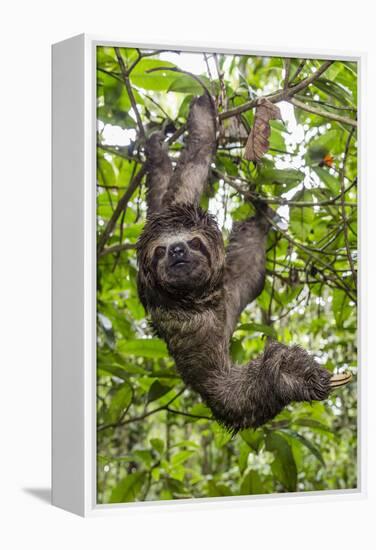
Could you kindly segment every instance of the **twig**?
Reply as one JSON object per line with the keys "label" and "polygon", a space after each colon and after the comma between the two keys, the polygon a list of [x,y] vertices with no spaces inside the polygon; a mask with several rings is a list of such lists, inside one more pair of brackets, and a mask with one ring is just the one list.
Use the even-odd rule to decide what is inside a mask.
{"label": "twig", "polygon": [[99,253],[99,257],[102,257],[109,254],[113,254],[129,250],[135,250],[136,248],[136,244],[134,243],[124,243],[122,244],[118,244],[110,247],[104,248],[100,254]]}
{"label": "twig", "polygon": [[119,427],[135,422],[141,421],[150,416],[156,413],[161,411],[168,410],[169,405],[179,397],[185,390],[185,388],[183,388],[164,405],[147,412],[142,415],[134,417],[124,420],[120,422],[116,422],[107,424],[103,424],[97,427],[97,431],[102,431],[106,430],[110,428],[115,428]]}
{"label": "twig", "polygon": [[[308,86],[326,71],[333,62],[334,61],[327,61],[314,73],[309,77],[300,82],[294,86],[290,87],[287,89],[278,90],[272,94],[264,96],[272,103],[277,103],[284,100],[287,100],[300,91]],[[219,121],[239,115],[256,107],[258,102],[262,98],[258,97],[235,108],[219,113],[218,116]],[[171,136],[166,140],[166,144],[170,144],[177,140],[185,131],[188,125],[185,123]],[[197,80],[199,78],[190,73],[187,73]],[[165,67],[164,69],[172,70],[173,69]],[[206,88],[201,82],[199,83],[205,88]]]}
{"label": "twig", "polygon": [[160,67],[152,68],[146,71],[146,73],[149,73],[157,71],[169,71],[176,72],[190,76],[192,78],[199,83],[204,90],[209,96],[211,99],[211,92],[198,76],[188,71],[185,71],[176,67],[172,67],[162,66]]}
{"label": "twig", "polygon": [[356,289],[357,286],[357,278],[354,264],[353,259],[351,253],[349,241],[348,236],[348,221],[345,209],[344,194],[344,180],[346,164],[347,159],[349,151],[350,143],[354,132],[353,128],[350,132],[346,143],[344,156],[339,178],[342,192],[341,203],[342,216],[344,225],[344,237],[346,250],[349,262],[351,269],[353,280]]}
{"label": "twig", "polygon": [[287,89],[289,86],[290,68],[291,66],[291,59],[289,58],[287,58],[284,60],[285,70],[284,89]]}
{"label": "twig", "polygon": [[130,72],[138,62],[141,57],[134,62],[129,70],[126,69],[123,58],[122,57],[119,48],[115,47],[115,51],[124,82],[133,110],[135,114],[140,134],[143,139],[147,138],[146,137],[141,117],[138,111],[137,106],[133,92],[132,87],[129,80],[129,76]]}
{"label": "twig", "polygon": [[[128,155],[122,152],[123,151],[115,148],[120,146],[113,146],[100,143],[97,143],[97,147],[111,154],[113,154],[122,158],[129,161],[140,162],[136,157]],[[121,149],[125,149],[127,147],[123,148]]]}
{"label": "twig", "polygon": [[[311,248],[304,245],[300,243],[291,237],[286,230],[282,230],[266,212],[261,211],[262,215],[268,220],[270,224],[284,236],[290,243],[304,251],[308,256],[318,262],[331,272],[336,279],[337,279],[338,285],[349,297],[352,301],[356,302],[356,296],[353,296],[350,289],[344,284],[342,279],[338,275],[335,269],[329,264],[317,255],[313,253]],[[319,249],[318,252],[322,252]]]}
{"label": "twig", "polygon": [[166,407],[166,410],[171,413],[184,416],[198,419],[202,419],[211,420],[211,421],[216,420],[212,417],[201,415],[197,415],[190,413],[185,412],[170,408],[171,407]]}
{"label": "twig", "polygon": [[295,72],[291,78],[290,81],[289,85],[292,85],[293,83],[296,79],[303,69],[305,65],[306,61],[307,60],[302,60],[299,64]]}
{"label": "twig", "polygon": [[[265,96],[271,103],[277,103],[281,101],[290,99],[294,95],[307,87],[320,77],[333,63],[333,61],[328,61],[323,63],[319,69],[310,76],[305,79],[294,86],[291,87],[286,90],[284,89],[278,91],[272,94]],[[234,116],[238,115],[246,111],[255,108],[260,98],[256,98],[228,111],[219,114],[219,118],[222,120]]]}
{"label": "twig", "polygon": [[348,117],[343,116],[331,113],[309,106],[295,98],[288,99],[290,103],[299,108],[312,114],[318,115],[318,116],[346,124],[351,126],[355,128],[357,127],[357,121]]}
{"label": "twig", "polygon": [[[293,201],[289,199],[281,197],[265,197],[256,192],[244,189],[233,180],[238,178],[223,173],[216,169],[212,170],[222,179],[251,202],[261,200],[268,204],[277,204],[283,206],[309,207],[316,206],[340,206],[335,204],[338,200],[352,188],[353,184],[350,185],[338,195],[330,199],[315,202],[309,201]],[[357,203],[353,202],[346,202],[345,206],[357,208]]]}
{"label": "twig", "polygon": [[341,106],[333,105],[324,101],[315,99],[309,96],[304,96],[296,95],[295,98],[302,101],[307,101],[314,104],[322,105],[328,108],[336,110],[346,111],[350,111],[356,113],[357,109],[353,107]]}
{"label": "twig", "polygon": [[129,201],[135,191],[140,184],[146,172],[146,165],[144,164],[136,175],[130,183],[127,189],[123,195],[120,199],[106,227],[103,232],[100,236],[98,240],[97,250],[98,256],[100,256],[109,237],[114,228],[119,217],[124,210],[126,210]]}

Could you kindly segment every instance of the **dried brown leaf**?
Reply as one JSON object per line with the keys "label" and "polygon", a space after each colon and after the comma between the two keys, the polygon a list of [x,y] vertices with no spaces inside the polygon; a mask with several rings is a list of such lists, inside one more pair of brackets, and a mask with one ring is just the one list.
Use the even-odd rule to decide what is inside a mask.
{"label": "dried brown leaf", "polygon": [[270,120],[275,119],[282,119],[279,107],[272,103],[267,98],[261,98],[257,102],[253,126],[249,135],[245,148],[244,156],[248,161],[258,162],[268,150],[269,146],[269,139],[271,131],[270,126]]}

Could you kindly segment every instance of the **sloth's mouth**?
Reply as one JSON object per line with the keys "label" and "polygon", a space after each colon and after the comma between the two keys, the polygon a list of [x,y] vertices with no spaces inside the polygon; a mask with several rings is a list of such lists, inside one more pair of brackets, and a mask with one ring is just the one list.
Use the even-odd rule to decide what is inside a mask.
{"label": "sloth's mouth", "polygon": [[170,267],[178,267],[190,263],[186,260],[180,259],[178,259],[176,260],[170,264]]}

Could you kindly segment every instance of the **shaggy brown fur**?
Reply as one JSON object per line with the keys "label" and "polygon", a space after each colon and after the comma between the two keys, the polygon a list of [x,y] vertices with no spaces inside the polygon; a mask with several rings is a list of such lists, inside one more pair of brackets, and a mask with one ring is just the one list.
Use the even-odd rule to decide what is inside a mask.
{"label": "shaggy brown fur", "polygon": [[220,231],[213,217],[199,208],[198,203],[206,182],[215,147],[215,114],[211,98],[205,95],[192,102],[188,123],[189,138],[174,173],[160,134],[152,135],[146,149],[149,164],[148,181],[148,215],[146,224],[138,243],[138,284],[140,299],[150,315],[157,334],[166,341],[169,350],[184,381],[198,392],[211,409],[217,420],[234,431],[248,427],[257,427],[271,419],[292,401],[322,400],[328,397],[331,388],[348,382],[348,375],[331,376],[330,372],[323,368],[305,351],[297,346],[289,347],[277,342],[269,343],[262,355],[243,366],[232,363],[229,352],[230,339],[241,311],[263,290],[265,275],[265,245],[269,226],[261,207],[254,217],[234,225],[226,252]]}

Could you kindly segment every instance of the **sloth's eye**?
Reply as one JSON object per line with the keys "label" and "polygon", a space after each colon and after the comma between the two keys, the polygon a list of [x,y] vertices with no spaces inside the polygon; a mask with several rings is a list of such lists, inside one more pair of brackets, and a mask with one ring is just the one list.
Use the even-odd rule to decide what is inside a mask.
{"label": "sloth's eye", "polygon": [[191,248],[195,250],[199,250],[201,247],[201,241],[197,236],[190,241],[189,240],[189,244],[190,248]]}
{"label": "sloth's eye", "polygon": [[158,246],[155,250],[155,255],[157,258],[161,258],[164,257],[166,251],[166,247],[162,246]]}

